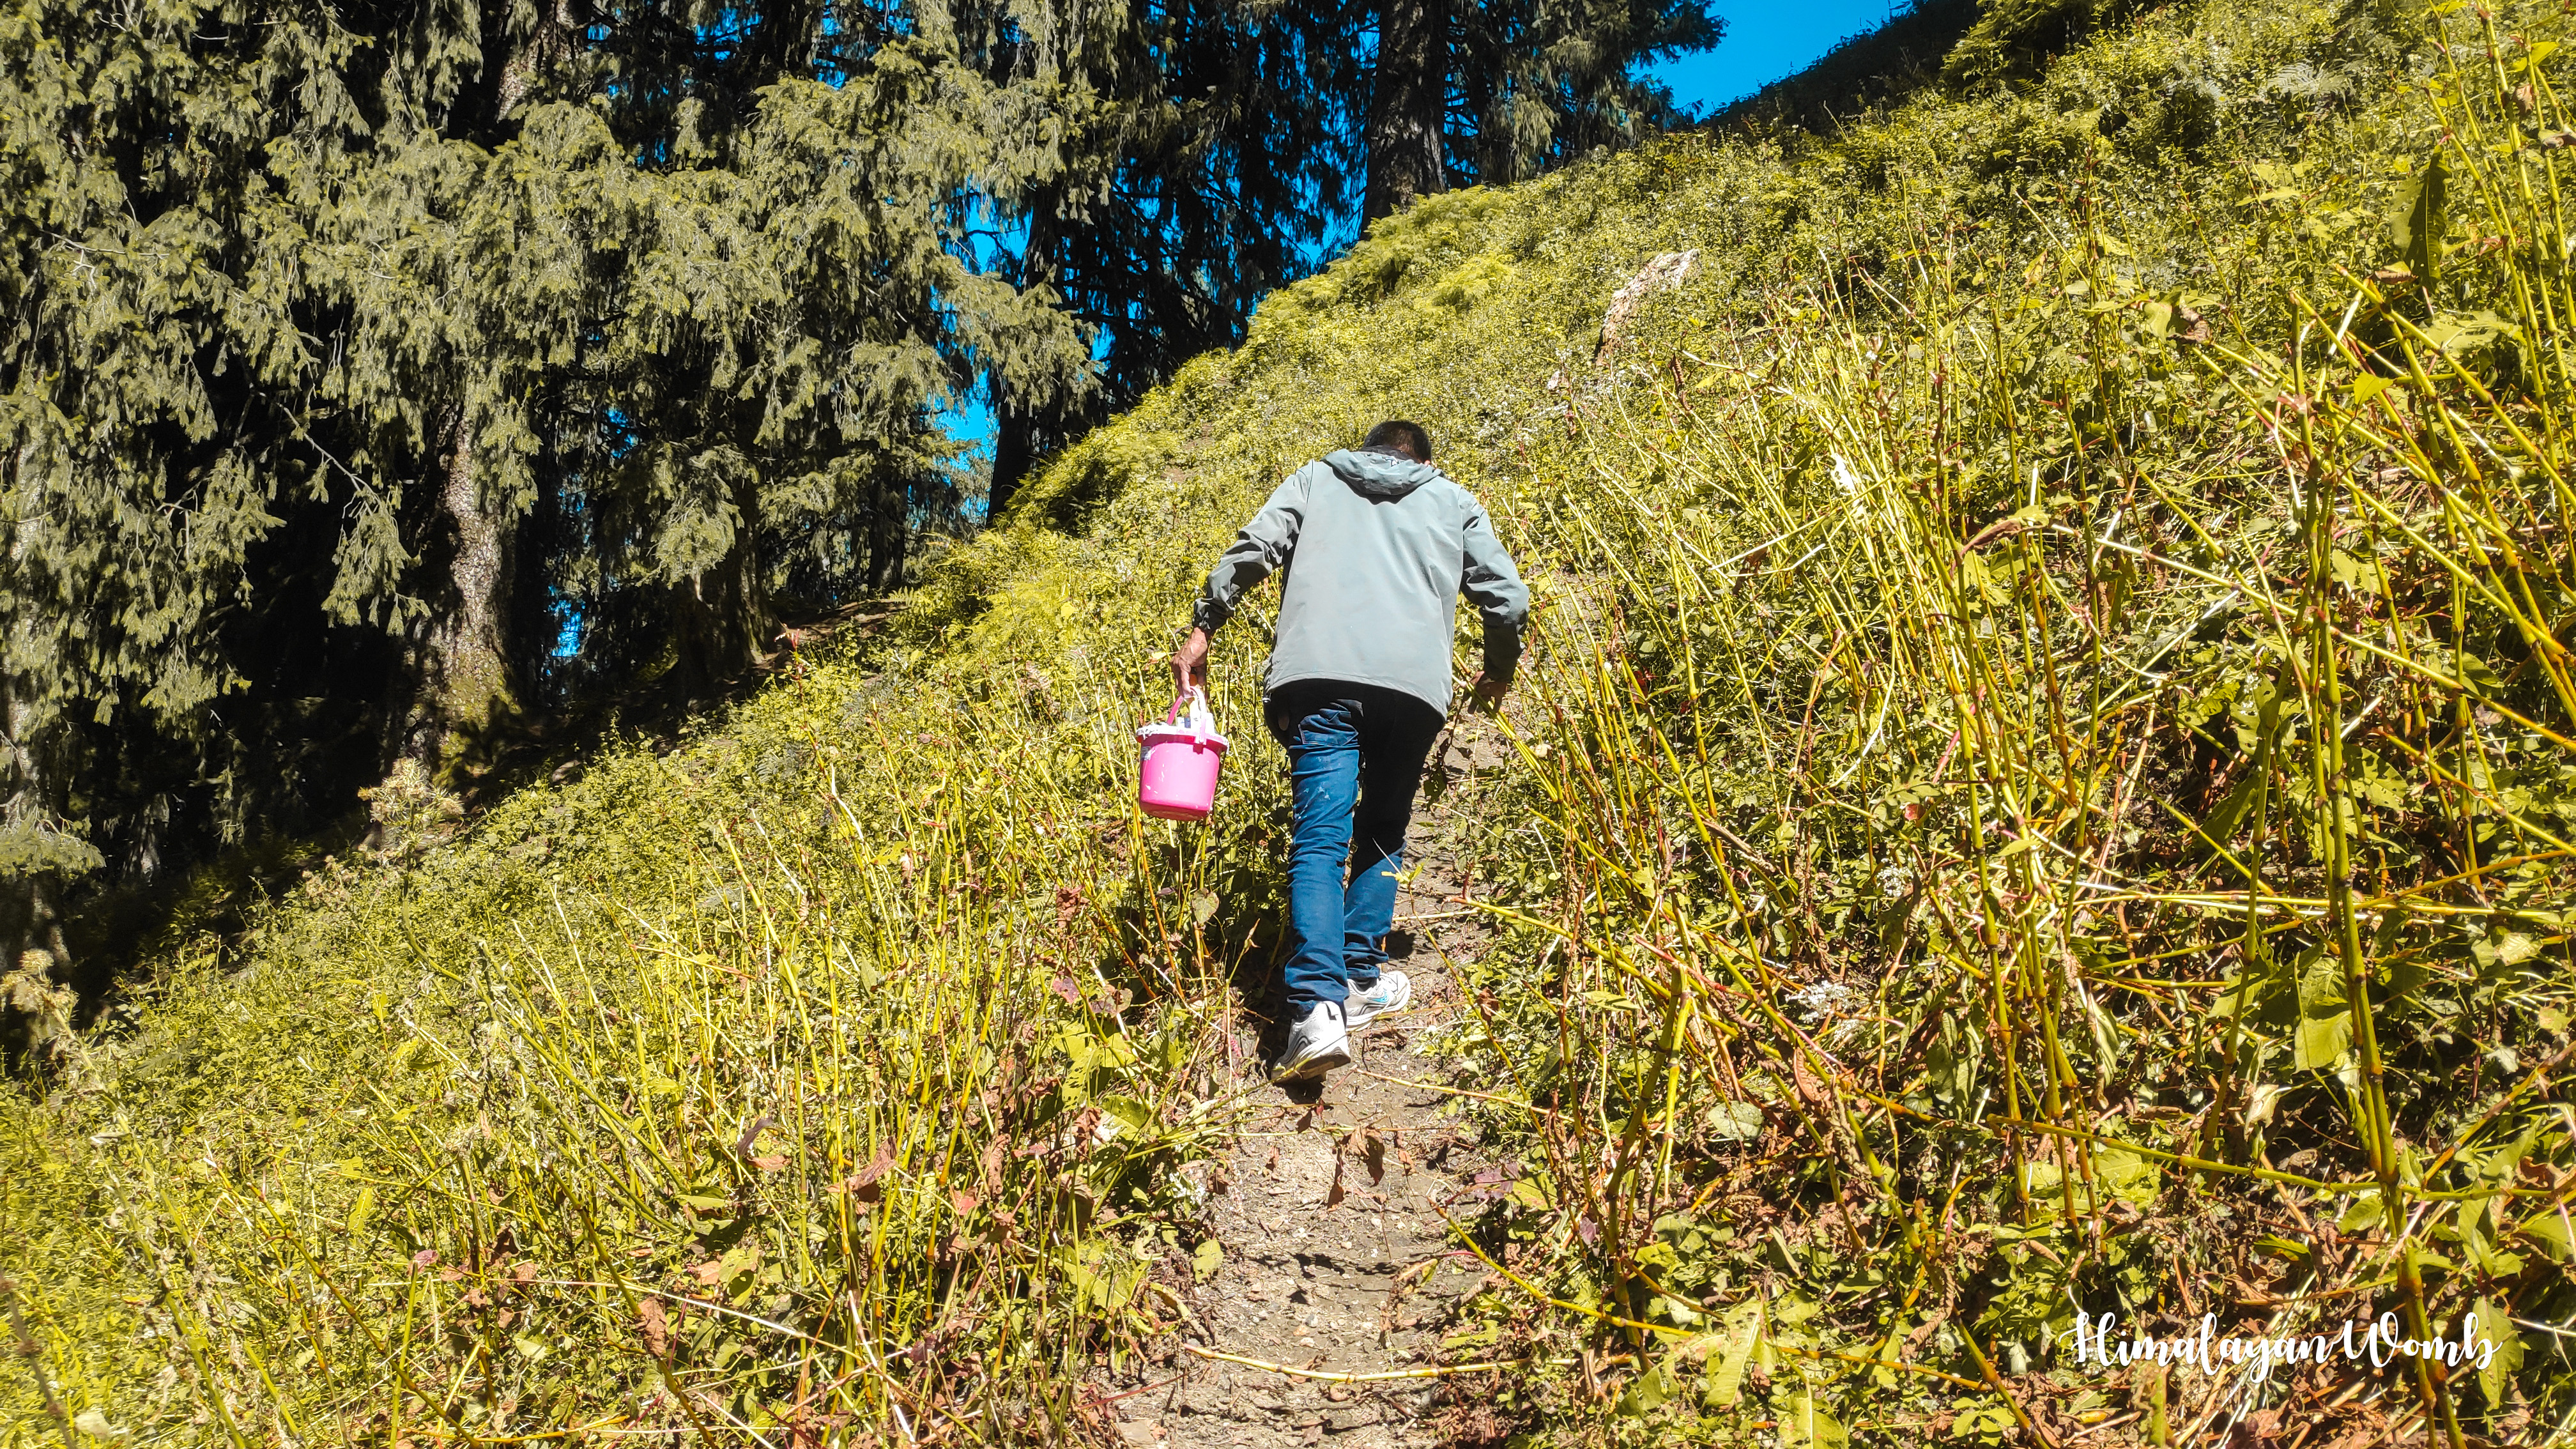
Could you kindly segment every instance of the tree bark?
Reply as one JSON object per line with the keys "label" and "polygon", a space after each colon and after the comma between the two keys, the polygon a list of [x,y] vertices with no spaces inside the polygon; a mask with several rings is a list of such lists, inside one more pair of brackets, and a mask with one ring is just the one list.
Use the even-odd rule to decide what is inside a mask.
{"label": "tree bark", "polygon": [[[38,736],[43,727],[29,682],[0,669],[0,832],[29,832],[56,819],[43,757],[47,752]],[[70,967],[70,954],[63,932],[54,871],[35,867],[29,860],[23,870],[10,870],[0,861],[0,976],[21,965],[27,952],[44,951],[57,979]]]}
{"label": "tree bark", "polygon": [[870,594],[881,595],[901,588],[910,534],[911,489],[907,483],[899,479],[880,483],[869,521],[865,586]]}
{"label": "tree bark", "polygon": [[1034,439],[1037,421],[1017,408],[1005,406],[997,410],[994,466],[988,496],[987,523],[995,523],[1001,520],[1035,461],[1037,451]]}
{"label": "tree bark", "polygon": [[[987,501],[986,524],[999,522],[1043,452],[1046,422],[1035,410],[996,386],[993,401],[996,426],[995,454]],[[1048,187],[1034,194],[1027,208],[1029,230],[1021,255],[1021,286],[1058,285],[1055,243],[1063,197],[1060,187]]]}
{"label": "tree bark", "polygon": [[673,585],[672,620],[677,657],[669,678],[685,705],[693,710],[714,701],[762,656],[771,631],[765,590],[759,586],[756,532],[747,522],[723,561],[699,577]]}
{"label": "tree bark", "polygon": [[515,713],[517,705],[506,635],[513,521],[480,488],[471,429],[461,407],[450,411],[446,428],[447,448],[437,496],[436,526],[446,561],[444,585],[415,652],[411,697],[394,754],[419,760],[436,776],[449,773],[488,743],[491,730]]}
{"label": "tree bark", "polygon": [[664,682],[691,711],[716,701],[764,655],[777,627],[771,612],[760,548],[761,523],[756,486],[749,478],[736,477],[731,485],[735,520],[732,543],[718,562],[700,574],[672,582],[669,613],[676,659]]}
{"label": "tree bark", "polygon": [[1381,0],[1376,68],[1365,132],[1368,162],[1363,216],[1371,221],[1395,212],[1418,196],[1446,191],[1448,183],[1443,144],[1446,97],[1450,0]]}
{"label": "tree bark", "polygon": [[[44,707],[40,682],[23,671],[41,664],[33,609],[13,608],[7,637],[0,640],[0,836],[49,828],[58,820],[65,781],[58,757],[63,740],[60,720]],[[60,849],[61,872],[39,865],[34,839],[23,836],[14,842],[0,838],[0,856],[20,856],[17,870],[0,858],[0,977],[31,970],[20,990],[52,986],[66,975],[71,962],[57,897],[58,874],[77,871],[82,865],[78,848]],[[26,578],[42,512],[25,480],[26,447],[10,458],[8,489],[28,491],[12,510],[18,517],[10,531],[7,570],[0,580]],[[9,1001],[0,1000],[0,1017],[11,1013]],[[44,953],[41,963],[26,959],[33,952]]]}
{"label": "tree bark", "polygon": [[511,35],[513,4],[497,0],[485,5],[483,24],[487,58],[496,47],[503,56],[498,66],[486,71],[482,78],[491,88],[488,114],[465,117],[467,129],[490,147],[515,134],[516,113],[548,72],[559,68],[574,55],[586,21],[575,13],[571,0],[555,0],[549,11],[541,8],[524,34]]}

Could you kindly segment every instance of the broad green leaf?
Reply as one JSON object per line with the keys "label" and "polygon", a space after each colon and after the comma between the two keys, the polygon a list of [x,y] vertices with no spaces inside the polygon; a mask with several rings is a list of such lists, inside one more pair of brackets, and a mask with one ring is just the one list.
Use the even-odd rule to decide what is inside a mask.
{"label": "broad green leaf", "polygon": [[2138,1153],[2115,1147],[2104,1146],[2097,1149],[2095,1156],[2097,1179],[2112,1196],[2142,1208],[2151,1204],[2161,1191],[2159,1164]]}
{"label": "broad green leaf", "polygon": [[1911,1320],[1907,1314],[1900,1312],[1889,1322],[1889,1331],[1870,1356],[1883,1362],[1868,1370],[1872,1384],[1883,1390],[1894,1390],[1899,1382],[1897,1371],[1884,1365],[1901,1361],[1904,1341],[1909,1331]]}
{"label": "broad green leaf", "polygon": [[1153,1110],[1148,1104],[1123,1095],[1110,1095],[1097,1098],[1095,1104],[1107,1115],[1131,1131],[1145,1132],[1153,1122]]}
{"label": "broad green leaf", "polygon": [[1679,1386],[1671,1368],[1658,1365],[1631,1381],[1616,1403],[1615,1412],[1623,1416],[1634,1417],[1643,1415],[1660,1406],[1674,1396]]}
{"label": "broad green leaf", "polygon": [[2501,1412],[2505,1404],[2506,1385],[2524,1361],[2524,1347],[2509,1312],[2489,1299],[2481,1298],[2472,1307],[2477,1338],[2494,1343],[2495,1347],[2491,1357],[2481,1351],[2479,1357],[2484,1360],[2476,1370],[2478,1384],[2491,1411]]}
{"label": "broad green leaf", "polygon": [[2298,985],[2300,1013],[2295,1040],[2295,1065],[2302,1070],[2330,1070],[2352,1044],[2353,1026],[2340,960],[2321,952],[2300,971]]}
{"label": "broad green leaf", "polygon": [[2399,249],[2408,268],[2429,287],[2437,281],[2443,237],[2449,226],[2447,206],[2447,175],[2442,158],[2437,154],[2403,187],[2389,225],[2389,241]]}
{"label": "broad green leaf", "polygon": [[1089,1240],[1059,1259],[1069,1283],[1076,1289],[1077,1311],[1108,1313],[1124,1309],[1144,1280],[1144,1267],[1108,1245]]}
{"label": "broad green leaf", "polygon": [[2235,835],[2268,783],[2265,772],[2249,768],[2199,823],[2200,838],[2195,842],[2203,854],[2231,847]]}
{"label": "broad green leaf", "polygon": [[1998,1403],[1977,1405],[1961,1413],[1953,1420],[1950,1435],[1955,1440],[1974,1440],[1993,1442],[2017,1430],[2018,1422],[2009,1409]]}
{"label": "broad green leaf", "polygon": [[1749,1297],[1724,1311],[1720,1319],[1721,1323],[1703,1397],[1704,1404],[1715,1410],[1734,1406],[1740,1399],[1740,1383],[1761,1332],[1762,1320],[1759,1298]]}
{"label": "broad green leaf", "polygon": [[2330,550],[2329,561],[2330,573],[2335,582],[2349,591],[2360,594],[2376,594],[2378,577],[2377,569],[2368,561],[2356,558],[2340,549]]}
{"label": "broad green leaf", "polygon": [[1704,1118],[1710,1137],[1723,1141],[1753,1142],[1760,1137],[1765,1122],[1761,1108],[1749,1102],[1721,1101],[1708,1108]]}
{"label": "broad green leaf", "polygon": [[1781,1413],[1778,1432],[1781,1449],[1841,1449],[1847,1442],[1847,1433],[1841,1424],[1817,1405],[1810,1394],[1802,1392],[1791,1394]]}
{"label": "broad green leaf", "polygon": [[2562,1264],[2576,1260],[2576,1241],[2572,1241],[2567,1217],[2555,1212],[2539,1213],[2516,1229],[2516,1236],[2529,1243],[2551,1260]]}

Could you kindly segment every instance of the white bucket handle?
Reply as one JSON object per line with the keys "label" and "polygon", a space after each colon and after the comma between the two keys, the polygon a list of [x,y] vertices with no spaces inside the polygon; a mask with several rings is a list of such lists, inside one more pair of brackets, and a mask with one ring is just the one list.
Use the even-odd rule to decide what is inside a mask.
{"label": "white bucket handle", "polygon": [[1204,690],[1198,686],[1192,686],[1176,697],[1167,713],[1166,724],[1179,724],[1183,705],[1194,705],[1190,712],[1189,727],[1193,736],[1202,739],[1210,737],[1210,728],[1203,723],[1209,716]]}

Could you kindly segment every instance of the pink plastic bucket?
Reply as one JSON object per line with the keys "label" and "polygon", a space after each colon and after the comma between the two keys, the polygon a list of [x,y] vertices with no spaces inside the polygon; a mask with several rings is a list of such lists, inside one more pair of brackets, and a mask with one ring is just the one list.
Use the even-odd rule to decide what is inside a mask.
{"label": "pink plastic bucket", "polygon": [[1189,723],[1178,722],[1183,703],[1177,700],[1165,722],[1146,726],[1138,731],[1142,752],[1139,792],[1139,804],[1146,815],[1163,819],[1203,822],[1210,815],[1226,740],[1211,730],[1203,732]]}

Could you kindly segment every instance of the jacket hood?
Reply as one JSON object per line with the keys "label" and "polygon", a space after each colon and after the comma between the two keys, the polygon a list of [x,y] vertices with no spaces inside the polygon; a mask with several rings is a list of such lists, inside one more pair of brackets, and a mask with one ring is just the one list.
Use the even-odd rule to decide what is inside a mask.
{"label": "jacket hood", "polygon": [[1352,489],[1372,501],[1390,501],[1401,499],[1427,482],[1444,477],[1436,467],[1394,454],[1363,449],[1333,451],[1322,460]]}

